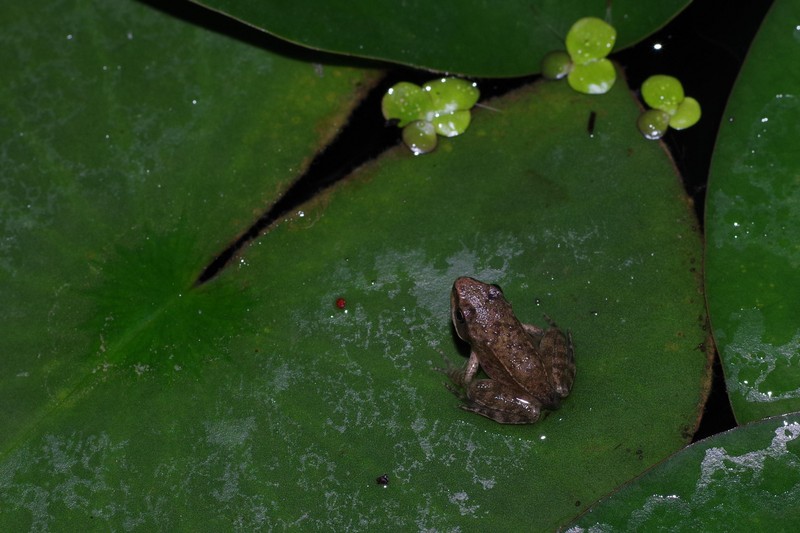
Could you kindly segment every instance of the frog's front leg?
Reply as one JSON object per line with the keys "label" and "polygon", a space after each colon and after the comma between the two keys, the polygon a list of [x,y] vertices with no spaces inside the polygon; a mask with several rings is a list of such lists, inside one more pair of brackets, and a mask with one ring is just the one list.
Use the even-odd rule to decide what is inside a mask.
{"label": "frog's front leg", "polygon": [[477,372],[480,365],[477,355],[473,350],[470,355],[470,357],[465,368],[457,367],[445,356],[446,369],[439,369],[447,375],[454,384],[459,387],[467,387],[474,377]]}
{"label": "frog's front leg", "polygon": [[542,414],[540,402],[534,397],[522,390],[491,379],[479,379],[466,384],[466,397],[461,407],[466,410],[476,413],[501,423],[512,424],[520,424],[533,423],[539,420]]}

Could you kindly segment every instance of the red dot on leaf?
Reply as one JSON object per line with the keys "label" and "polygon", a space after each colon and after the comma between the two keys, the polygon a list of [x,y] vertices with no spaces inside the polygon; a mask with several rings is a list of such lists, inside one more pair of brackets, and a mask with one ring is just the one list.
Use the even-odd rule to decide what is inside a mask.
{"label": "red dot on leaf", "polygon": [[343,298],[338,298],[335,303],[336,307],[340,309],[344,309],[346,306],[346,300]]}

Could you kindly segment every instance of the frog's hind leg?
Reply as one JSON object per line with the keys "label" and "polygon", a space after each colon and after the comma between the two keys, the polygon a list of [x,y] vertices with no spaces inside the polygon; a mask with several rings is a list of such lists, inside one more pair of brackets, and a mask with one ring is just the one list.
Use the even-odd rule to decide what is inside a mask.
{"label": "frog's hind leg", "polygon": [[573,343],[571,333],[567,331],[566,335],[546,313],[544,317],[550,327],[546,330],[530,324],[522,324],[523,328],[533,339],[539,348],[540,357],[544,366],[548,370],[549,378],[555,393],[548,406],[553,408],[558,407],[561,399],[569,395],[576,373]]}
{"label": "frog's hind leg", "polygon": [[522,323],[522,326],[525,332],[529,334],[533,338],[535,343],[539,343],[545,332],[545,330],[534,325],[530,324]]}
{"label": "frog's hind leg", "polygon": [[519,390],[509,390],[508,385],[491,379],[481,379],[471,382],[467,387],[466,398],[461,406],[462,409],[476,413],[501,423],[508,424],[522,424],[533,423],[539,420],[543,415],[540,402],[531,396]]}
{"label": "frog's hind leg", "polygon": [[558,397],[553,399],[556,405],[560,399],[569,395],[575,378],[576,370],[572,337],[570,332],[566,333],[554,326],[545,331],[539,346],[540,355],[545,366],[548,370],[553,389]]}

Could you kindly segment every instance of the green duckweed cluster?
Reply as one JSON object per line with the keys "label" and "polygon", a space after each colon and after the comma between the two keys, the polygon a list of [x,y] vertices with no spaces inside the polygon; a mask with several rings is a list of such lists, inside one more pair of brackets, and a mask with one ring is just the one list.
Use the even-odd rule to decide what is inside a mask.
{"label": "green duckweed cluster", "polygon": [[638,120],[638,128],[647,139],[660,139],[670,127],[677,130],[688,128],[698,122],[701,116],[701,109],[699,103],[694,98],[685,96],[681,82],[672,76],[662,75],[654,75],[645,80],[641,88],[642,98],[651,109],[645,111]]}
{"label": "green duckweed cluster", "polygon": [[[465,132],[471,121],[471,109],[478,101],[480,94],[475,83],[450,77],[433,80],[421,86],[407,82],[397,83],[387,91],[382,100],[382,111],[385,118],[401,127],[403,141],[416,156],[434,151],[438,143],[438,136],[453,137]],[[553,51],[545,55],[541,63],[542,76],[555,80],[566,78],[572,89],[585,94],[604,94],[612,88],[616,80],[616,69],[607,57],[615,45],[617,33],[613,26],[596,17],[584,17],[575,22],[567,33],[564,50]],[[637,122],[637,126],[646,139],[661,139],[669,128],[680,130],[692,126],[701,118],[700,104],[693,98],[685,96],[680,80],[666,75],[654,75],[645,81],[641,89],[642,98],[650,108],[642,113]]]}
{"label": "green duckweed cluster", "polygon": [[616,40],[616,30],[609,24],[599,18],[585,17],[574,23],[567,34],[565,43],[567,51],[559,50],[548,53],[542,61],[542,74],[548,79],[560,79],[566,76],[569,84],[574,90],[586,94],[604,94],[612,88],[616,79],[616,71],[611,61],[606,58],[613,48]]}
{"label": "green duckweed cluster", "polygon": [[[546,54],[541,63],[542,74],[545,78],[557,80],[566,77],[570,86],[576,91],[586,94],[603,94],[611,89],[617,76],[613,64],[605,57],[612,51],[616,38],[616,30],[603,20],[593,17],[578,19],[570,29],[565,40],[566,51],[558,50]],[[650,108],[641,115],[637,122],[638,128],[647,139],[660,139],[670,127],[679,130],[687,128],[695,124],[701,116],[701,108],[696,99],[685,96],[681,82],[672,76],[656,75],[646,79],[641,89],[643,99]]]}
{"label": "green duckweed cluster", "polygon": [[438,143],[437,136],[452,137],[462,134],[469,126],[471,119],[470,109],[477,103],[480,93],[475,83],[455,78],[442,78],[425,83],[422,87],[408,82],[400,82],[389,89],[382,99],[382,111],[385,118],[396,123],[402,130],[403,141],[415,155],[425,154],[435,149]]}

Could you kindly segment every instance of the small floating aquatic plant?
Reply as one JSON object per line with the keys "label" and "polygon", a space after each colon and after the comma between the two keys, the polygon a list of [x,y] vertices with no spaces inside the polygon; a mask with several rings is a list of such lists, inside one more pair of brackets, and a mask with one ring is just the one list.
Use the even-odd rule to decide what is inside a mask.
{"label": "small floating aquatic plant", "polygon": [[566,51],[561,50],[550,52],[543,58],[541,66],[543,76],[550,79],[560,79],[566,76],[569,84],[574,90],[586,94],[604,94],[610,90],[616,79],[616,72],[614,66],[606,57],[612,51],[616,38],[616,31],[611,25],[596,17],[585,17],[576,21],[570,29],[565,39]]}
{"label": "small floating aquatic plant", "polygon": [[396,122],[403,129],[402,133],[403,141],[415,155],[425,154],[435,149],[437,145],[437,136],[452,137],[462,134],[469,126],[471,119],[470,109],[477,103],[480,93],[475,83],[455,78],[442,78],[428,82],[421,87],[408,82],[400,82],[389,89],[382,99],[382,111],[385,119]]}
{"label": "small floating aquatic plant", "polygon": [[[553,51],[545,55],[541,63],[542,76],[549,79],[561,79],[566,77],[570,86],[576,91],[586,94],[604,94],[610,90],[616,79],[616,71],[611,61],[606,58],[613,48],[616,38],[616,30],[609,24],[599,18],[586,17],[574,22],[565,39],[566,50]],[[646,104],[651,108],[642,113],[636,124],[645,138],[653,140],[660,139],[670,127],[679,130],[691,127],[701,118],[701,108],[696,99],[685,96],[681,82],[674,77],[663,75],[653,75],[642,84],[641,93]]]}
{"label": "small floating aquatic plant", "polygon": [[660,139],[670,127],[677,130],[688,128],[695,124],[701,118],[701,109],[699,103],[694,98],[685,96],[681,82],[672,76],[662,75],[654,75],[645,80],[641,88],[642,97],[647,105],[651,108],[642,113],[637,122],[637,126],[645,138],[652,140]]}

